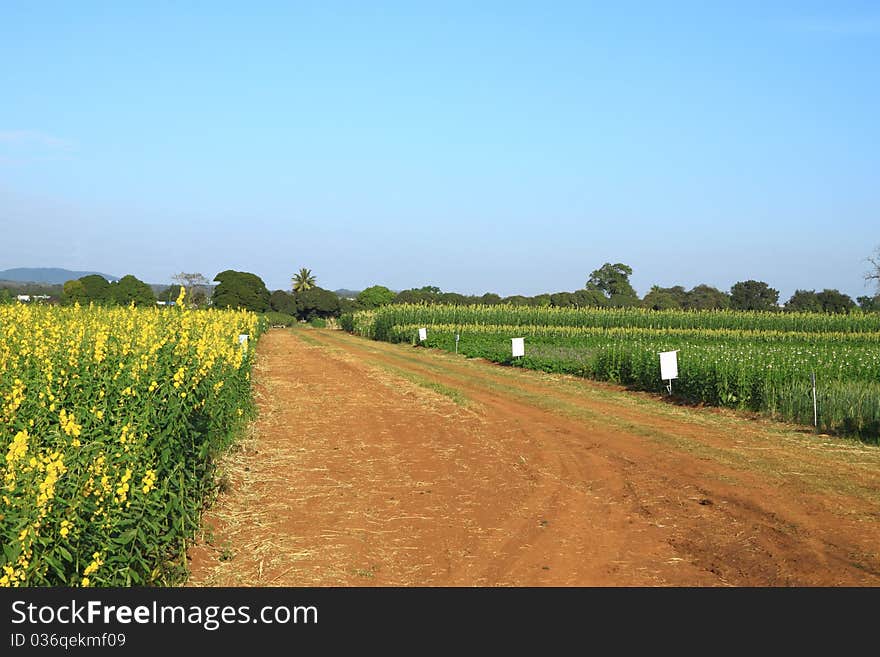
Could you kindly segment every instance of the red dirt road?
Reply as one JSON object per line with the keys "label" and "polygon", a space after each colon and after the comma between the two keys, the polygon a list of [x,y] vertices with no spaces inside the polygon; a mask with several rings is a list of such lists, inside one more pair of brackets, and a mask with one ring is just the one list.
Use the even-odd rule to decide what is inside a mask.
{"label": "red dirt road", "polygon": [[558,585],[566,586],[745,585],[880,585],[880,449],[809,434],[792,427],[709,409],[684,408],[602,384],[491,365],[443,353],[367,341],[332,330],[272,330],[260,340],[254,377],[260,414],[246,440],[222,463],[230,485],[206,515],[204,539],[191,549],[191,585],[263,586]]}

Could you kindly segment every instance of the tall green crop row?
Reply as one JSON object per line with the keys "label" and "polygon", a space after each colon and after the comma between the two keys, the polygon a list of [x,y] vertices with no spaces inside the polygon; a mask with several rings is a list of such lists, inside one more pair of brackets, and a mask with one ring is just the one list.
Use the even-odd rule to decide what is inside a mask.
{"label": "tall green crop row", "polygon": [[372,321],[390,325],[478,324],[489,325],[599,327],[638,327],[650,329],[731,329],[753,331],[872,333],[880,332],[880,313],[855,313],[847,315],[838,315],[811,313],[781,313],[730,311],[683,311],[679,310],[657,311],[638,308],[569,308],[516,306],[503,304],[487,306],[479,305],[464,306],[419,304],[396,304],[366,312]]}
{"label": "tall green crop row", "polygon": [[679,379],[674,382],[675,394],[702,403],[756,410],[777,418],[811,425],[814,413],[809,375],[816,372],[820,428],[858,435],[871,442],[880,438],[880,332],[877,315],[833,316],[824,315],[715,312],[658,312],[635,309],[564,309],[503,306],[439,306],[401,305],[357,314],[350,319],[350,331],[370,338],[397,342],[413,340],[419,327],[428,328],[427,346],[453,350],[455,333],[460,334],[459,353],[512,365],[510,337],[526,337],[526,356],[515,363],[526,367],[610,381],[660,393],[666,384],[660,380],[658,352],[672,350],[679,351]]}

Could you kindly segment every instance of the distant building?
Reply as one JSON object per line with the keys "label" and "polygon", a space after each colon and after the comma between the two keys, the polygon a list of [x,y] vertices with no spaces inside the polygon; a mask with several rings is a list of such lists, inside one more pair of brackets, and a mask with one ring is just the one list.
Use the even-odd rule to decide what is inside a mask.
{"label": "distant building", "polygon": [[30,295],[17,295],[17,300],[24,303],[32,301]]}

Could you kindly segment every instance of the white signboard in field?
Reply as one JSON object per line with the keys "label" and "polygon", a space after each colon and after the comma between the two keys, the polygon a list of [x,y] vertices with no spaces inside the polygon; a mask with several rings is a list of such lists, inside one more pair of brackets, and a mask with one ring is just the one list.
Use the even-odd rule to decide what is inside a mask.
{"label": "white signboard in field", "polygon": [[419,328],[418,331],[418,336],[420,341],[425,341],[427,338],[427,332],[426,328]]}
{"label": "white signboard in field", "polygon": [[246,334],[240,334],[239,337],[239,343],[242,344],[246,343],[250,335]]}
{"label": "white signboard in field", "polygon": [[668,352],[662,352],[659,354],[660,360],[661,376],[661,380],[670,380],[678,378],[677,351],[670,351]]}
{"label": "white signboard in field", "polygon": [[520,357],[524,356],[524,338],[512,338],[512,357]]}

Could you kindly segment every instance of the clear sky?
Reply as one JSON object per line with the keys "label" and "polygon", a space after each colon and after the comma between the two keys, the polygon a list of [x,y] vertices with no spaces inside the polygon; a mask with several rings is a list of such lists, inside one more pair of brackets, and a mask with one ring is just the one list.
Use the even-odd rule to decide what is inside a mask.
{"label": "clear sky", "polygon": [[0,267],[50,266],[95,270],[162,283],[177,271],[247,270],[261,275],[271,289],[287,288],[291,274],[305,265],[327,289],[383,284],[396,289],[430,284],[465,293],[527,294],[578,289],[604,261],[628,263],[638,292],[660,285],[708,283],[724,289],[747,278],[765,280],[787,297],[797,288],[835,287],[854,296],[869,293],[862,278],[880,231],[880,2],[478,2],[54,2],[0,2]]}

